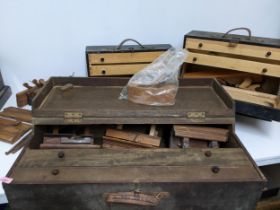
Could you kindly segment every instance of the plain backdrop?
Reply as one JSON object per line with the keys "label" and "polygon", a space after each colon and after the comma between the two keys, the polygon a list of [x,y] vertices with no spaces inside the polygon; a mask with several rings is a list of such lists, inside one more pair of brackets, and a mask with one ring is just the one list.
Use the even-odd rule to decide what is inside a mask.
{"label": "plain backdrop", "polygon": [[[50,76],[69,76],[74,72],[76,76],[86,76],[85,45],[116,45],[126,38],[134,38],[144,44],[169,43],[177,47],[183,47],[183,36],[191,30],[203,30],[223,32],[236,27],[249,27],[252,31],[253,35],[267,37],[280,38],[280,0],[197,0],[193,1],[187,0],[53,0],[0,0],[0,67],[7,84],[11,86],[14,93],[22,89],[22,83],[37,78],[42,78],[46,79]],[[238,117],[237,132],[244,143],[257,162],[271,158],[278,161],[280,154],[280,141],[279,136],[280,124],[276,122],[265,122],[249,118]]]}

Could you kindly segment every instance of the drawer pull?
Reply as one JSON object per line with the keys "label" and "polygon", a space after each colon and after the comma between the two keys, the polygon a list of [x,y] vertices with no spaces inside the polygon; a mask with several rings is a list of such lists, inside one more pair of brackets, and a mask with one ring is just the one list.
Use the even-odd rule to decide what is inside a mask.
{"label": "drawer pull", "polygon": [[212,172],[216,174],[220,172],[220,168],[218,166],[214,166],[211,168]]}
{"label": "drawer pull", "polygon": [[59,174],[61,172],[57,169],[53,169],[55,170],[52,170],[52,174],[55,176]]}
{"label": "drawer pull", "polygon": [[61,152],[58,152],[58,158],[62,158],[61,159],[65,157],[65,153],[63,151],[59,151]]}
{"label": "drawer pull", "polygon": [[133,191],[131,192],[121,192],[111,193],[105,194],[105,196],[106,202],[111,204],[113,203],[126,204],[144,206],[156,206],[159,204],[162,199],[169,197],[170,194],[167,192],[154,192],[146,193],[139,191]]}
{"label": "drawer pull", "polygon": [[269,50],[266,54],[266,57],[270,57],[272,54]]}
{"label": "drawer pull", "polygon": [[212,156],[212,152],[210,151],[206,151],[205,154],[206,157],[211,157]]}
{"label": "drawer pull", "polygon": [[106,75],[106,70],[103,70],[101,71],[102,75]]}
{"label": "drawer pull", "polygon": [[262,73],[267,73],[268,69],[267,71],[267,68],[263,68],[262,71]]}
{"label": "drawer pull", "polygon": [[197,60],[197,58],[195,56],[193,59],[193,62],[196,62]]}
{"label": "drawer pull", "polygon": [[203,43],[199,43],[198,47],[201,48],[203,47]]}
{"label": "drawer pull", "polygon": [[105,58],[100,58],[100,62],[104,62],[105,60]]}

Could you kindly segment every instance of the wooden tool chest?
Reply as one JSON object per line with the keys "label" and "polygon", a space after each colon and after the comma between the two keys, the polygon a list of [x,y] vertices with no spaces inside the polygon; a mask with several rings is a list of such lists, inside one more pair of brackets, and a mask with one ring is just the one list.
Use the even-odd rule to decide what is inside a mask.
{"label": "wooden tool chest", "polygon": [[192,31],[185,36],[184,47],[190,52],[186,60],[186,65],[184,71],[184,77],[188,78],[199,77],[215,77],[224,85],[226,90],[236,101],[236,109],[237,113],[255,117],[260,119],[280,121],[280,39],[275,39],[256,37],[252,36],[250,30],[246,28],[237,28],[240,30],[245,30],[248,35],[236,35],[231,33],[237,29],[233,29],[226,33],[219,33],[200,31]]}
{"label": "wooden tool chest", "polygon": [[1,70],[0,73],[0,109],[1,109],[11,95],[11,90],[9,86],[5,86],[1,73]]}
{"label": "wooden tool chest", "polygon": [[[205,209],[210,210],[253,210],[264,186],[265,179],[234,133],[235,114],[233,101],[220,85],[213,79],[181,79],[175,105],[160,107],[141,105],[118,99],[121,90],[127,83],[129,79],[121,78],[50,78],[33,102],[33,116],[34,128],[29,147],[25,149],[10,171],[7,176],[14,179],[11,184],[4,184],[4,188],[12,210],[36,210],[63,209],[74,210],[78,209],[89,210],[95,209],[138,210],[142,209],[165,210],[178,210],[187,209],[200,210]],[[78,147],[63,148],[62,137],[67,141],[74,141],[68,136],[79,133],[81,140],[90,142],[91,148],[82,149]],[[144,147],[125,148],[125,145],[113,144],[113,148],[107,149],[116,141],[132,146],[136,143]],[[200,138],[202,143],[205,139],[210,142],[201,147],[190,143],[196,142],[195,138]],[[53,143],[55,147],[41,147],[47,143]],[[55,144],[58,137],[61,144]]]}
{"label": "wooden tool chest", "polygon": [[[145,67],[152,62],[164,52],[170,48],[171,46],[167,44],[151,45],[143,45],[135,40],[131,39],[126,39],[117,46],[88,46],[86,49],[86,53],[88,72],[88,77],[97,76],[109,76],[128,75],[132,75]],[[128,41],[133,41],[137,43],[137,45],[123,45]]]}

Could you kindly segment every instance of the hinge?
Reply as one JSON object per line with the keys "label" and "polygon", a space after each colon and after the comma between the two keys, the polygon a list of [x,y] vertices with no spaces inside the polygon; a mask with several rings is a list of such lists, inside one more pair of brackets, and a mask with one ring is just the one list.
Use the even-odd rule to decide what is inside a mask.
{"label": "hinge", "polygon": [[65,112],[64,115],[64,121],[67,123],[79,123],[81,122],[83,118],[83,114],[80,112]]}
{"label": "hinge", "polygon": [[204,112],[188,112],[187,114],[187,118],[193,121],[197,122],[201,122],[205,121],[206,115],[206,113]]}

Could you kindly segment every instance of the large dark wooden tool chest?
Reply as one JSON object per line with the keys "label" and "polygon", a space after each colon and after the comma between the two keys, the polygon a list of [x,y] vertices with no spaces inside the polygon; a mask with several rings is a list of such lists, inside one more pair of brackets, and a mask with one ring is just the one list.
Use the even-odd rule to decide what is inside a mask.
{"label": "large dark wooden tool chest", "polygon": [[[88,77],[97,76],[119,76],[132,75],[139,71],[151,63],[164,52],[172,46],[168,44],[147,45],[143,45],[133,39],[126,39],[118,45],[114,46],[88,46],[86,49],[86,53],[88,73]],[[124,45],[128,41],[133,41],[137,43],[136,45]]]}
{"label": "large dark wooden tool chest", "polygon": [[3,106],[11,95],[11,90],[9,86],[5,86],[1,73],[1,70],[0,72],[0,108],[1,110]]}
{"label": "large dark wooden tool chest", "polygon": [[[29,146],[23,152],[7,175],[15,180],[10,184],[4,184],[4,188],[12,210],[66,210],[74,210],[78,209],[89,210],[98,209],[131,210],[149,209],[158,210],[178,210],[187,209],[200,210],[205,209],[210,210],[253,210],[264,186],[265,179],[235,134],[234,128],[235,120],[234,102],[220,85],[213,79],[181,79],[175,106],[158,107],[135,104],[125,100],[118,99],[121,90],[129,80],[125,78],[51,78],[36,97],[33,102],[33,114],[34,130]],[[83,129],[87,130],[87,139],[92,138],[94,142],[88,148],[74,147],[67,149],[59,144],[55,146],[50,146],[51,140],[46,138],[51,133],[62,141],[62,136],[73,135]],[[124,141],[119,139],[117,144],[111,144],[117,138],[108,138],[114,134],[122,138],[124,130],[145,127],[152,125],[144,134],[133,136],[131,131],[129,135],[133,142],[128,148],[121,148]],[[211,147],[200,144],[196,146],[187,146],[186,144],[197,142],[192,140],[197,135],[202,139],[211,139]],[[178,136],[189,136],[191,139],[183,138],[178,141]],[[148,138],[142,138],[152,135]]]}
{"label": "large dark wooden tool chest", "polygon": [[[250,30],[246,28],[237,28],[224,33],[219,33],[200,31],[192,31],[185,36],[185,40],[184,47],[190,51],[186,63],[184,77],[190,78],[195,77],[216,77],[224,86],[226,90],[236,101],[236,111],[238,113],[270,121],[273,120],[280,121],[280,39],[276,39],[256,37],[252,36]],[[249,35],[236,35],[231,33],[237,29],[244,30]]]}

